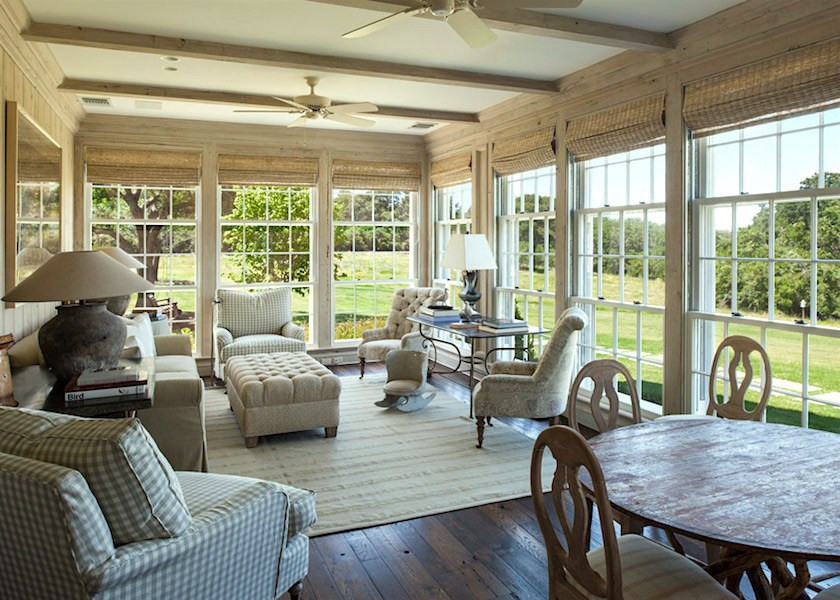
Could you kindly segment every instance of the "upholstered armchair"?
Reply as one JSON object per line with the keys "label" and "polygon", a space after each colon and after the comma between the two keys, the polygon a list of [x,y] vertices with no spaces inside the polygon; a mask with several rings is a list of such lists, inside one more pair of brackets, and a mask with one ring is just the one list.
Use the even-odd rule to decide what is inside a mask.
{"label": "upholstered armchair", "polygon": [[261,353],[306,351],[305,330],[292,322],[291,303],[291,290],[287,288],[275,288],[257,293],[250,293],[236,290],[224,289],[218,290],[216,304],[217,308],[215,332],[216,354],[215,374],[219,379],[224,379],[224,363],[232,356]]}
{"label": "upholstered armchair", "polygon": [[406,319],[418,315],[420,307],[445,302],[447,293],[445,289],[439,288],[402,288],[396,291],[385,327],[362,331],[362,341],[358,348],[358,356],[360,364],[360,378],[364,376],[365,364],[370,361],[383,361],[391,350],[401,349],[405,350],[424,351],[421,335],[416,332],[417,326]]}
{"label": "upholstered armchair", "polygon": [[473,398],[477,426],[478,446],[482,448],[485,424],[493,417],[550,418],[557,424],[560,415],[566,410],[569,390],[574,368],[579,331],[587,325],[588,319],[584,312],[576,308],[570,308],[565,311],[557,322],[551,337],[538,362],[500,361],[493,363],[489,374],[475,388]]}

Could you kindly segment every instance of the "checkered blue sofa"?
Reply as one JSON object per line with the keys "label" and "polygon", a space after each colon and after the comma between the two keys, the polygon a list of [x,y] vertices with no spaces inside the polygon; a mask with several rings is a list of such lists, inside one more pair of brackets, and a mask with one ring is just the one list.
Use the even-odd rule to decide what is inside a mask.
{"label": "checkered blue sofa", "polygon": [[315,521],[315,493],[256,479],[215,474],[173,471],[137,419],[86,419],[23,409],[0,408],[0,595],[7,600],[38,598],[166,599],[273,600],[288,591],[296,599],[308,570],[309,540],[303,532]]}

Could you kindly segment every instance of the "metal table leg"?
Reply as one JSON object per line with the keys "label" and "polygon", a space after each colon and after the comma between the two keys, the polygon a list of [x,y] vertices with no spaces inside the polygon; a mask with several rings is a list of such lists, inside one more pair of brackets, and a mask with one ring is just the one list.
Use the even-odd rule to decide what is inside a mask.
{"label": "metal table leg", "polygon": [[470,406],[469,418],[473,419],[473,399],[474,379],[475,357],[475,349],[476,337],[470,337],[470,365],[469,384]]}

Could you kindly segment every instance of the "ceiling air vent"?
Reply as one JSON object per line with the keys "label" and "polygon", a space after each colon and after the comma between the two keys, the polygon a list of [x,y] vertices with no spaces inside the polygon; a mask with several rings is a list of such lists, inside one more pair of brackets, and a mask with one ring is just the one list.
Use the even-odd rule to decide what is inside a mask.
{"label": "ceiling air vent", "polygon": [[81,97],[82,103],[87,106],[108,107],[112,107],[111,99],[106,97]]}
{"label": "ceiling air vent", "polygon": [[409,128],[414,129],[419,129],[423,130],[430,129],[438,125],[438,123],[419,123],[419,122],[410,126]]}

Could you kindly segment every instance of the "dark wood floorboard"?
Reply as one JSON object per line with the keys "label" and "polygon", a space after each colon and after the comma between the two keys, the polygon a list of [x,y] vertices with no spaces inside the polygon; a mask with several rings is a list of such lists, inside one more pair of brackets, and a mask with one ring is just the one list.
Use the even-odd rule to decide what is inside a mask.
{"label": "dark wood floorboard", "polygon": [[[534,518],[532,500],[528,497],[381,526],[313,538],[310,548],[310,566],[301,597],[308,600],[421,600],[537,600],[546,598],[548,593],[546,557],[541,534]],[[469,400],[468,379],[462,374],[435,374],[429,383],[468,405]],[[548,425],[547,421],[503,418],[504,422],[533,439]],[[329,367],[340,377],[359,377],[358,365]],[[840,569],[840,564],[813,562],[810,570],[816,574]],[[703,545],[685,540],[686,551],[702,560],[705,556]],[[667,540],[661,531],[647,527],[645,535],[666,545]],[[366,376],[384,372],[383,364],[366,365]],[[593,547],[601,544],[601,533],[596,525],[593,531]],[[746,600],[753,597],[745,578],[742,590]],[[485,436],[493,436],[490,429]]]}

